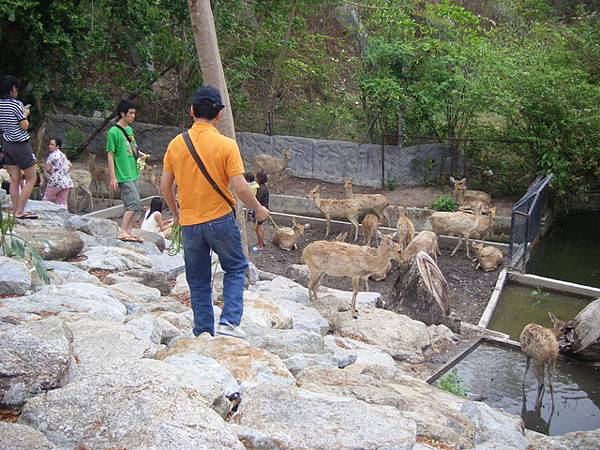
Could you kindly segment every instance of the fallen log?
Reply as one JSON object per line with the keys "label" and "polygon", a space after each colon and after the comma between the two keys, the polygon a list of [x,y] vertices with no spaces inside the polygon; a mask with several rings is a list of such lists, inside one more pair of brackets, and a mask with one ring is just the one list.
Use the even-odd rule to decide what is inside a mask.
{"label": "fallen log", "polygon": [[600,362],[600,297],[589,304],[572,320],[564,322],[561,327],[561,334],[558,339],[561,352],[574,354],[585,359],[592,359]]}

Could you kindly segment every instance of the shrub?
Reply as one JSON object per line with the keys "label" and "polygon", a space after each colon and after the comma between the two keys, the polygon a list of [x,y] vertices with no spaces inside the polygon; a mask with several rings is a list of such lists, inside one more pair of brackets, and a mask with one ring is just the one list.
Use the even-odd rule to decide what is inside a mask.
{"label": "shrub", "polygon": [[457,210],[457,205],[454,199],[445,195],[441,195],[432,206],[432,210],[433,209],[437,211],[442,211],[453,212]]}
{"label": "shrub", "polygon": [[78,149],[84,141],[87,135],[78,127],[70,127],[65,133],[65,141],[63,146],[63,150],[68,158],[72,160],[76,159],[79,155]]}
{"label": "shrub", "polygon": [[457,370],[455,367],[451,372],[444,374],[440,379],[439,386],[441,389],[459,396],[463,397],[467,397],[468,393],[468,389],[466,385],[460,380],[458,376]]}

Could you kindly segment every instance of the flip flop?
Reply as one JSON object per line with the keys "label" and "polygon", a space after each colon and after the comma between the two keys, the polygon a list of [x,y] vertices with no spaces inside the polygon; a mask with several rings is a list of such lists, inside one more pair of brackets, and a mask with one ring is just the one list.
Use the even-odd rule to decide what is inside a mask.
{"label": "flip flop", "polygon": [[121,236],[123,237],[118,237],[117,239],[124,242],[139,242],[137,243],[143,242],[138,238],[134,236]]}
{"label": "flip flop", "polygon": [[19,216],[15,216],[15,219],[32,219],[30,220],[38,219],[38,217],[36,214],[30,213],[24,213],[23,215]]}

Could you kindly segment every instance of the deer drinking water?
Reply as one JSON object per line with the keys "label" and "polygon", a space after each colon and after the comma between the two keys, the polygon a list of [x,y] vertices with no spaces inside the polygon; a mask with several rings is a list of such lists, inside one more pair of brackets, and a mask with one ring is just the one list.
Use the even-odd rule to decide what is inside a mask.
{"label": "deer drinking water", "polygon": [[356,297],[358,292],[360,280],[373,274],[384,271],[392,259],[400,260],[401,250],[399,246],[395,244],[390,236],[384,236],[377,251],[373,252],[364,247],[337,241],[318,241],[310,243],[304,250],[302,256],[302,262],[308,266],[309,272],[308,290],[309,294],[309,300],[317,301],[317,292],[320,280],[325,275],[351,278],[353,291],[352,300],[352,314],[354,318],[358,318],[358,312],[356,308]]}
{"label": "deer drinking water", "polygon": [[352,199],[321,199],[320,194],[320,186],[316,185],[309,193],[308,197],[313,200],[315,206],[324,214],[326,221],[326,237],[329,235],[331,218],[346,218],[351,222],[354,232],[354,241],[356,241],[358,236],[358,230],[359,226],[358,219],[360,206],[356,200]]}

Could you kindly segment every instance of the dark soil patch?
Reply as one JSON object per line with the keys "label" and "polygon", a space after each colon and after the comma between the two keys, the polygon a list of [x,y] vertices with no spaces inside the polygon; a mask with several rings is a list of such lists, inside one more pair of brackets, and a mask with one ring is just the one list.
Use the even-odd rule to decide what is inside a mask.
{"label": "dark soil patch", "polygon": [[[475,264],[469,261],[463,251],[458,251],[454,257],[449,256],[448,249],[442,249],[442,255],[438,257],[438,264],[448,283],[452,292],[451,303],[453,311],[464,321],[477,324],[487,304],[497,280],[499,270],[486,273],[475,269]],[[289,252],[281,250],[269,242],[273,229],[270,225],[266,227],[267,245],[262,252],[250,252],[250,260],[260,269],[283,276],[287,267],[293,264],[301,264],[300,260],[304,247],[312,241],[324,239],[324,227],[317,225],[308,229],[298,243],[298,249]],[[369,284],[371,291],[380,292],[385,300],[388,296],[395,282],[398,271],[394,262],[394,266],[385,280],[378,282],[371,280]],[[351,278],[339,278],[327,277],[321,285],[347,291],[352,291]],[[250,246],[255,245],[256,237],[250,225],[248,229]],[[280,225],[289,225],[282,220]]]}
{"label": "dark soil patch", "polygon": [[90,274],[95,276],[104,284],[111,284],[106,278],[108,275],[114,273],[114,271],[110,270],[94,269],[89,271]]}

